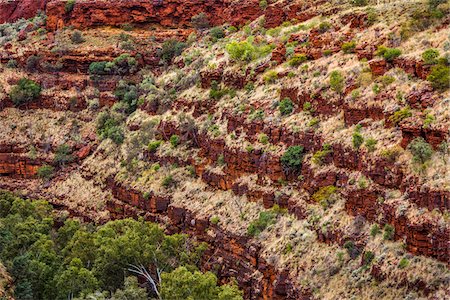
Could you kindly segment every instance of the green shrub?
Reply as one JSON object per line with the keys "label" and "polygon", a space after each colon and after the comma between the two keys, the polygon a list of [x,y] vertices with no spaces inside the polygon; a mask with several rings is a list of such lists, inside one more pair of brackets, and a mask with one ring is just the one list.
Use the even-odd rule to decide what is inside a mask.
{"label": "green shrub", "polygon": [[209,34],[211,38],[214,43],[221,39],[225,37],[225,33],[222,27],[215,27],[211,29]]}
{"label": "green shrub", "polygon": [[121,127],[121,121],[117,115],[114,115],[109,112],[103,112],[98,115],[97,121],[97,127],[96,125],[97,132],[98,136],[99,134],[100,139],[104,139],[109,138],[117,144],[123,143],[124,139],[124,135],[123,131]]}
{"label": "green shrub", "polygon": [[360,132],[356,131],[353,133],[352,140],[353,146],[355,149],[359,149],[363,143],[364,142],[364,138]]}
{"label": "green shrub", "polygon": [[412,114],[409,107],[406,107],[397,111],[389,118],[391,122],[395,124],[396,125],[406,118],[411,117],[412,115]]}
{"label": "green shrub", "polygon": [[443,65],[438,65],[433,67],[432,68],[430,73],[427,77],[427,80],[430,81],[434,89],[439,90],[444,90],[449,88],[450,86],[450,67]]}
{"label": "green shrub", "polygon": [[378,48],[377,55],[382,56],[386,61],[391,62],[402,54],[401,50],[394,48],[390,48],[383,46],[379,46]]}
{"label": "green shrub", "polygon": [[68,0],[65,5],[65,12],[68,13],[72,12],[75,4],[76,2],[76,0]]}
{"label": "green shrub", "polygon": [[353,241],[346,241],[343,246],[347,251],[349,256],[353,259],[354,259],[359,256],[359,255],[361,251],[354,243]]}
{"label": "green shrub", "polygon": [[213,224],[217,225],[219,223],[220,219],[218,216],[213,216],[210,218],[210,222]]}
{"label": "green shrub", "polygon": [[409,264],[409,260],[406,258],[404,257],[399,261],[398,268],[402,269],[407,267]]}
{"label": "green shrub", "polygon": [[307,57],[305,54],[296,54],[288,61],[288,65],[294,67],[298,66],[309,59]]}
{"label": "green shrub", "polygon": [[292,172],[299,173],[301,170],[303,159],[304,154],[304,150],[303,146],[290,146],[282,156],[281,159],[281,163],[285,170]]}
{"label": "green shrub", "polygon": [[248,227],[247,231],[249,235],[254,237],[257,236],[263,231],[270,225],[274,224],[277,216],[277,214],[276,210],[272,209],[271,210],[265,211],[260,212],[259,217],[258,219],[251,222]]}
{"label": "green shrub", "polygon": [[270,84],[275,82],[278,78],[278,73],[274,70],[269,70],[271,71],[267,71],[263,76],[263,80],[264,80],[266,84]]}
{"label": "green shrub", "polygon": [[352,41],[348,42],[347,42],[343,44],[341,48],[343,51],[345,53],[350,54],[348,53],[353,53],[356,47],[356,42]]}
{"label": "green shrub", "polygon": [[89,67],[89,73],[91,74],[100,75],[104,75],[109,74],[105,71],[107,62],[92,62]]}
{"label": "green shrub", "polygon": [[256,46],[251,43],[252,42],[247,41],[243,41],[239,42],[233,41],[229,43],[225,47],[227,52],[233,60],[238,61],[250,62],[251,61],[258,58],[263,57],[267,55],[272,51],[273,47],[272,45],[268,45]]}
{"label": "green shrub", "polygon": [[332,195],[333,195],[337,192],[338,188],[334,186],[330,185],[330,186],[321,187],[311,196],[312,200],[313,200],[318,203],[321,204],[322,207],[326,208],[330,206],[330,205],[334,203],[335,199],[332,199]]}
{"label": "green shrub", "polygon": [[258,138],[259,142],[264,145],[268,144],[269,140],[269,138],[266,134],[262,133],[261,133]]}
{"label": "green shrub", "polygon": [[166,62],[170,62],[171,61],[176,57],[180,55],[186,47],[186,43],[177,41],[178,40],[172,39],[168,39],[170,40],[167,40],[163,43],[160,55],[161,55],[161,59]]}
{"label": "green shrub", "polygon": [[440,5],[448,2],[448,0],[428,0],[428,3],[431,10],[435,9]]}
{"label": "green shrub", "polygon": [[175,180],[174,180],[172,175],[169,175],[167,176],[163,179],[161,184],[162,184],[163,187],[168,188],[175,185]]}
{"label": "green shrub", "polygon": [[204,29],[210,27],[210,24],[208,18],[206,14],[202,12],[196,15],[195,15],[191,18],[191,22],[194,27],[198,29]]}
{"label": "green shrub", "polygon": [[369,152],[371,152],[375,151],[376,148],[377,140],[373,138],[368,138],[365,143],[365,145]]}
{"label": "green shrub", "polygon": [[435,122],[436,119],[434,115],[430,114],[427,114],[425,117],[423,124],[424,129],[425,128],[427,128],[434,122]]}
{"label": "green shrub", "polygon": [[18,67],[18,64],[16,60],[15,59],[12,59],[8,60],[8,61],[6,65],[7,68],[9,68],[13,69]]}
{"label": "green shrub", "polygon": [[40,167],[39,167],[37,171],[37,176],[42,179],[48,180],[52,177],[54,172],[54,168],[52,166],[48,165],[44,165]]}
{"label": "green shrub", "polygon": [[332,152],[331,147],[329,144],[324,144],[322,148],[322,150],[320,150],[314,153],[314,154],[312,157],[312,162],[318,165],[320,165],[323,163],[323,159],[330,153]]}
{"label": "green shrub", "polygon": [[55,154],[54,161],[55,164],[60,164],[58,165],[62,166],[73,161],[74,159],[74,157],[72,155],[72,151],[70,147],[66,144],[63,144],[57,147]]}
{"label": "green shrub", "polygon": [[366,266],[370,265],[375,257],[375,255],[372,251],[368,251],[364,253],[363,258],[363,265]]}
{"label": "green shrub", "polygon": [[329,82],[330,80],[330,85],[331,89],[338,93],[340,93],[343,91],[344,85],[344,78],[341,72],[340,72],[336,70],[331,72]]}
{"label": "green shrub", "polygon": [[303,111],[308,112],[310,112],[312,110],[312,106],[311,102],[305,102],[303,105]]}
{"label": "green shrub", "polygon": [[386,240],[392,240],[394,237],[395,231],[394,227],[389,224],[387,224],[384,226],[384,230],[383,239]]}
{"label": "green shrub", "polygon": [[18,83],[18,84],[13,87],[10,91],[9,96],[13,103],[17,106],[27,103],[36,99],[40,96],[41,88],[39,84],[32,80],[25,78],[21,78]]}
{"label": "green shrub", "polygon": [[279,109],[282,116],[284,116],[288,115],[292,113],[294,109],[294,105],[290,98],[284,98],[279,104]]}
{"label": "green shrub", "polygon": [[114,92],[114,94],[122,103],[126,104],[124,109],[124,113],[128,115],[132,113],[137,109],[138,101],[138,89],[136,85],[121,80],[117,86]]}
{"label": "green shrub", "polygon": [[380,233],[381,232],[380,228],[378,224],[375,224],[371,227],[370,234],[373,238],[374,237]]}
{"label": "green shrub", "polygon": [[25,67],[27,71],[33,72],[37,70],[39,70],[38,69],[40,65],[41,57],[36,55],[32,55],[28,57],[26,61],[26,65]]}
{"label": "green shrub", "polygon": [[438,50],[436,49],[428,49],[422,53],[422,58],[425,64],[430,64],[428,65],[435,64],[438,62],[439,55],[440,55]]}
{"label": "green shrub", "polygon": [[158,148],[159,148],[162,143],[162,141],[160,140],[154,140],[156,141],[151,141],[148,146],[148,148],[147,148],[149,152],[153,153],[154,151],[155,153]]}
{"label": "green shrub", "polygon": [[332,55],[333,51],[329,49],[325,50],[324,49],[323,54],[326,58],[327,57]]}
{"label": "green shrub", "polygon": [[178,146],[180,142],[180,139],[178,135],[172,135],[170,138],[170,143],[172,146],[174,148]]}
{"label": "green shrub", "polygon": [[354,6],[361,6],[359,7],[366,6],[368,4],[368,0],[351,0],[350,3]]}
{"label": "green shrub", "polygon": [[221,89],[218,84],[217,81],[213,80],[211,83],[211,89],[209,94],[210,98],[217,100],[220,100],[222,97],[231,92],[229,89],[225,88]]}
{"label": "green shrub", "polygon": [[72,33],[71,37],[71,41],[75,44],[80,44],[85,42],[85,40],[81,32],[77,30],[76,30]]}
{"label": "green shrub", "polygon": [[423,164],[427,161],[430,160],[433,153],[433,150],[430,144],[429,144],[421,137],[416,137],[408,146],[408,150],[412,153],[413,157],[413,162]]}
{"label": "green shrub", "polygon": [[268,5],[268,1],[266,0],[260,0],[259,3],[259,7],[263,10],[265,10],[266,9]]}
{"label": "green shrub", "polygon": [[327,22],[323,22],[319,24],[319,30],[322,34],[323,33],[327,31],[331,28],[331,24]]}

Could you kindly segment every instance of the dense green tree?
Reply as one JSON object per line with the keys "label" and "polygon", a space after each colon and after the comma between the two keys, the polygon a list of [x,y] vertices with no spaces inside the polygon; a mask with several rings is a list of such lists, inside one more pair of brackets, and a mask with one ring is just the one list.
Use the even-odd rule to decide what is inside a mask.
{"label": "dense green tree", "polygon": [[213,273],[209,272],[204,274],[198,271],[191,272],[185,267],[180,267],[169,273],[163,273],[162,276],[161,293],[162,299],[175,299],[198,300],[236,300],[243,299],[242,294],[235,286],[217,286],[217,278]]}

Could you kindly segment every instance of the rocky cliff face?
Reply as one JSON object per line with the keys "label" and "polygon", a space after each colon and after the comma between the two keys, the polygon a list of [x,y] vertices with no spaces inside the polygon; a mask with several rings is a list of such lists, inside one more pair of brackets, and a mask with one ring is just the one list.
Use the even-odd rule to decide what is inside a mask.
{"label": "rocky cliff face", "polygon": [[[163,225],[168,232],[184,232],[209,245],[202,269],[214,271],[223,283],[235,277],[249,299],[347,299],[363,294],[372,299],[441,298],[448,293],[450,243],[448,175],[450,171],[449,143],[448,89],[437,89],[427,79],[437,65],[425,62],[421,54],[431,46],[444,55],[448,18],[433,20],[422,29],[404,24],[417,24],[417,8],[428,9],[423,4],[404,2],[360,8],[343,1],[269,1],[267,8],[261,1],[202,0],[129,1],[79,0],[66,10],[66,1],[52,0],[47,3],[19,1],[1,2],[3,20],[8,22],[45,6],[47,24],[35,21],[12,24],[17,36],[0,37],[0,187],[48,199],[54,206],[82,219],[95,221],[140,216]],[[10,90],[25,76],[43,87],[40,96],[20,105],[13,103]],[[401,55],[394,59],[382,58],[376,50],[380,45],[401,49]],[[209,28],[196,28],[192,18],[204,12],[208,26],[220,26],[224,31],[215,32]],[[40,178],[37,171],[44,165],[54,167],[50,178]],[[265,218],[271,219],[258,235],[250,230]],[[419,139],[419,155],[409,145]],[[295,146],[301,155],[285,156]],[[105,117],[110,128],[101,127]],[[232,46],[246,49],[233,52]]]}
{"label": "rocky cliff face", "polygon": [[123,24],[159,24],[163,26],[177,28],[192,27],[191,17],[201,13],[205,13],[208,20],[211,24],[219,24],[226,20],[235,25],[239,25],[253,19],[262,14],[257,1],[253,0],[249,1],[213,0],[214,1],[192,0],[187,1],[175,0],[151,1],[134,0],[132,1],[100,1],[93,0],[89,1],[77,1],[71,11],[67,12],[65,8],[65,1],[49,1],[46,12],[48,17],[47,22],[47,28],[53,30],[67,26],[73,26],[76,28],[83,28],[99,26],[119,26]]}
{"label": "rocky cliff face", "polygon": [[8,22],[13,22],[18,20],[22,18],[26,19],[31,18],[36,15],[40,11],[45,13],[46,5],[49,0],[2,0],[0,3],[0,24]]}

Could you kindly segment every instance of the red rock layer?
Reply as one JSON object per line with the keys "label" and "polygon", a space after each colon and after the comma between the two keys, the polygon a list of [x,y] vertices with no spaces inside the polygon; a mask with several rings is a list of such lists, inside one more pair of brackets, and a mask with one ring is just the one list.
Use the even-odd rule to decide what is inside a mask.
{"label": "red rock layer", "polygon": [[54,0],[48,3],[46,12],[48,17],[47,22],[47,27],[50,31],[62,28],[66,26],[73,26],[76,28],[83,28],[99,26],[116,26],[127,23],[132,24],[141,24],[156,23],[166,27],[174,27],[179,28],[192,26],[191,21],[192,17],[203,12],[207,15],[209,23],[215,25],[222,23],[229,22],[235,25],[242,24],[259,16],[262,12],[259,6],[259,1],[255,0],[242,1],[222,0],[213,0],[209,1],[197,0],[170,0],[154,1],[142,0],[120,1],[105,1],[95,0],[77,1],[74,6],[72,11],[66,13],[65,6],[65,1]]}
{"label": "red rock layer", "polygon": [[44,11],[48,0],[0,0],[0,24],[2,23],[13,22],[22,18],[26,19],[31,18],[36,15],[38,11]]}

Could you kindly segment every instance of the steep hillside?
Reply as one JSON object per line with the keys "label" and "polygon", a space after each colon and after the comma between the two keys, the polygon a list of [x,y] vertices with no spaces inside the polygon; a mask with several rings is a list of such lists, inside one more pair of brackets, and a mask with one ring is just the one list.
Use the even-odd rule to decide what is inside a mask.
{"label": "steep hillside", "polygon": [[223,284],[235,278],[248,299],[445,299],[449,294],[450,230],[449,219],[450,197],[450,65],[449,1],[340,0],[332,1],[135,0],[127,1],[85,0],[17,1],[0,1],[0,53],[0,187],[27,196],[47,199],[56,209],[69,211],[72,216],[99,223],[136,216],[162,224],[169,233],[184,232],[209,245],[201,268],[215,272]]}

